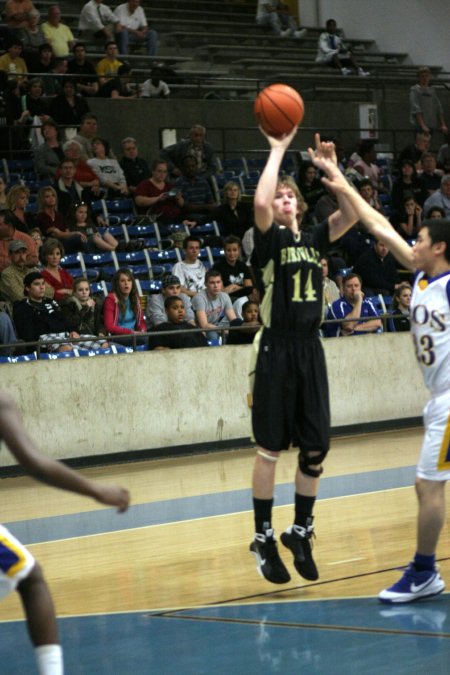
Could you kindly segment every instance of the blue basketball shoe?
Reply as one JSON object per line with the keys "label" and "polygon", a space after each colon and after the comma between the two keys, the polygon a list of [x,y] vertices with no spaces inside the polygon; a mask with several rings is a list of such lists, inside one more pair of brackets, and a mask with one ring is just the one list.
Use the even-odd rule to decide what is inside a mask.
{"label": "blue basketball shoe", "polygon": [[380,592],[378,597],[381,602],[389,604],[398,603],[408,603],[421,599],[434,596],[442,592],[445,588],[445,584],[437,569],[429,570],[417,571],[412,563],[410,563],[400,580],[390,587]]}

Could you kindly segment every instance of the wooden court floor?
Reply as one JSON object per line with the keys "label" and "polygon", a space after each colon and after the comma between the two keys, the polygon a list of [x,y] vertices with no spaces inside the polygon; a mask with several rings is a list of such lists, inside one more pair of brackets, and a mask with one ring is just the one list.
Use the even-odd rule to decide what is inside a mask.
{"label": "wooden court floor", "polygon": [[[43,566],[56,603],[69,673],[213,673],[298,673],[354,673],[415,673],[432,659],[434,673],[450,673],[450,599],[446,594],[396,613],[376,602],[377,592],[394,581],[414,553],[416,505],[413,486],[414,467],[421,440],[420,429],[335,438],[327,461],[316,509],[315,557],[321,574],[318,582],[308,583],[295,573],[288,550],[280,551],[293,576],[290,584],[275,587],[258,576],[248,547],[254,532],[249,487],[254,455],[252,448],[172,459],[131,463],[84,470],[87,475],[103,481],[121,483],[132,491],[132,508],[122,516],[85,499],[50,489],[26,478],[2,479],[2,521],[30,549]],[[21,666],[30,657],[18,597],[12,595],[0,604],[0,650],[9,672],[35,672]],[[274,525],[278,534],[291,523],[296,452],[285,453],[278,464]],[[450,532],[446,525],[438,552],[442,576],[450,582]],[[323,660],[330,642],[336,641],[340,659]],[[386,665],[386,649],[399,660]],[[23,644],[23,649],[11,655],[11,644]]]}

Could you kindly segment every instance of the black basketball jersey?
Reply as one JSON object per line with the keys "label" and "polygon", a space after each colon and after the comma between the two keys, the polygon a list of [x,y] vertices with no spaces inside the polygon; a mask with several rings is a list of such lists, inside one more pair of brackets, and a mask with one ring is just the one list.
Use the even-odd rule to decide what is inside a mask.
{"label": "black basketball jersey", "polygon": [[265,293],[261,308],[261,318],[264,326],[289,333],[311,334],[316,332],[321,322],[322,314],[323,275],[320,260],[327,251],[330,244],[328,218],[316,227],[312,233],[303,232],[296,236],[290,229],[273,224],[264,235],[255,226],[255,249],[259,265],[262,267]]}

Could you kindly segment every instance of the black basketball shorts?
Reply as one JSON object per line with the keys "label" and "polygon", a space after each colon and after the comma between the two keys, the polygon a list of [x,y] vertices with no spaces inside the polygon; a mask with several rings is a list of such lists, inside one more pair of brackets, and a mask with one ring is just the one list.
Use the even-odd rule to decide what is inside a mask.
{"label": "black basketball shorts", "polygon": [[274,334],[268,329],[263,329],[256,364],[253,394],[252,421],[254,438],[260,447],[276,452],[287,449],[292,445],[299,448],[303,454],[309,451],[329,451],[330,414],[328,384],[324,352],[319,337],[306,336],[282,336],[278,333]]}

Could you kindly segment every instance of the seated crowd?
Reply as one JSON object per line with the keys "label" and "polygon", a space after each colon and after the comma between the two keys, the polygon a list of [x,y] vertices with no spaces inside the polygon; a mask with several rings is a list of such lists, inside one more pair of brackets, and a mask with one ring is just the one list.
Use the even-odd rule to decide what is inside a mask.
{"label": "seated crowd", "polygon": [[[47,351],[67,351],[77,346],[68,338],[78,338],[82,349],[104,348],[115,337],[119,343],[156,349],[251,341],[259,324],[259,303],[263,294],[261,274],[252,258],[253,206],[239,175],[224,183],[217,199],[219,169],[203,126],[193,126],[187,138],[167,148],[150,164],[140,156],[137,140],[128,136],[122,140],[122,158],[114,158],[108,140],[99,136],[97,116],[87,112],[71,140],[61,143],[59,127],[50,117],[42,125],[43,142],[35,149],[35,168],[42,183],[34,196],[24,180],[8,188],[6,176],[0,178],[0,298],[11,312],[1,319],[0,343],[40,340]],[[324,284],[323,337],[358,335],[370,332],[407,330],[411,282],[384,244],[372,240],[358,222],[334,246],[328,258],[322,260]],[[448,217],[450,210],[450,175],[448,165],[438,165],[434,154],[429,151],[427,134],[419,133],[416,140],[424,150],[416,162],[403,155],[395,171],[381,173],[373,141],[362,141],[348,161],[340,159],[355,187],[373,207],[387,214],[401,235],[413,243],[424,217]],[[131,257],[129,269],[119,267],[117,258],[114,269],[98,268],[98,274],[110,287],[110,294],[93,296],[87,276],[73,278],[61,263],[67,254],[86,255],[159,248],[158,241],[123,240],[109,225],[108,216],[93,208],[100,200],[128,200],[132,213],[130,222],[156,223],[160,232],[166,232],[171,249],[182,248],[174,261],[159,272],[161,289],[156,285],[142,302],[139,279],[134,278]],[[302,162],[294,176],[301,191],[299,221],[304,229],[312,228],[337,208],[333,195],[327,193],[313,165]],[[202,227],[214,220],[218,229],[204,232]],[[379,314],[388,311],[395,317],[380,321]],[[205,246],[217,253],[213,259],[205,255]],[[248,323],[248,330],[236,332],[233,327]],[[155,276],[151,264],[143,278]],[[20,342],[13,350],[21,352]],[[87,324],[84,314],[93,319]]]}

